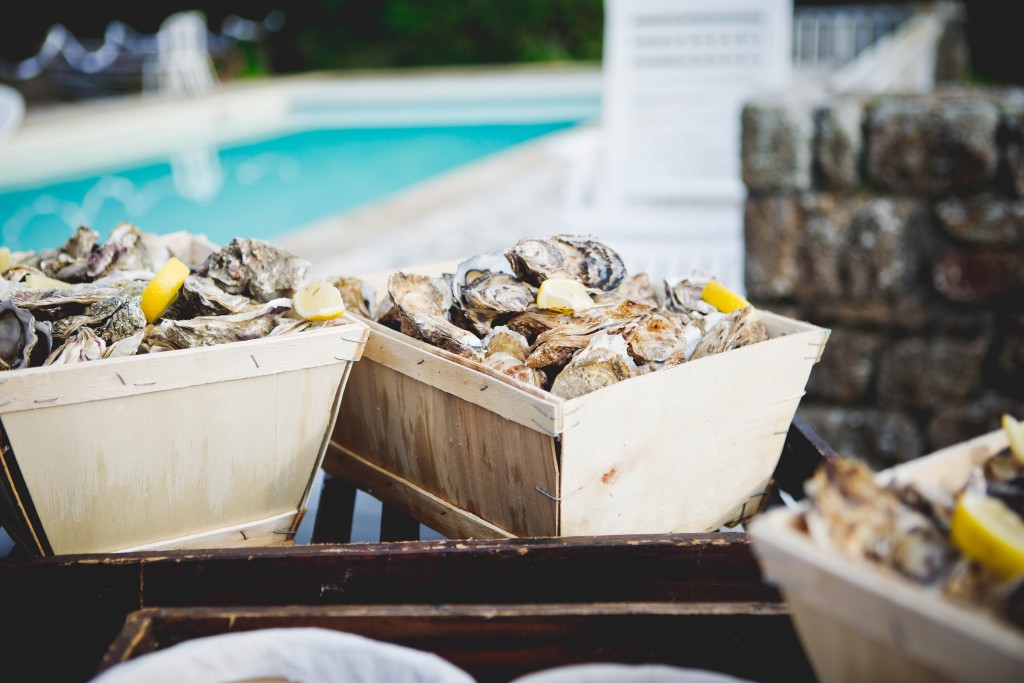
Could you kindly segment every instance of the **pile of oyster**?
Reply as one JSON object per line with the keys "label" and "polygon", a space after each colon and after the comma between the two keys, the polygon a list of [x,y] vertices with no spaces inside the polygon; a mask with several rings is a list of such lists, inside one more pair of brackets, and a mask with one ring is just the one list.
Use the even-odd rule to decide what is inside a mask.
{"label": "pile of oyster", "polygon": [[[546,389],[563,398],[573,398],[619,381],[767,339],[766,330],[747,307],[725,315],[700,297],[709,276],[697,274],[681,279],[666,280],[659,289],[645,274],[628,276],[620,255],[592,237],[560,235],[523,239],[507,251],[474,257],[460,264],[455,273],[435,277],[397,272],[389,278],[387,295],[381,303],[375,318],[385,325],[459,355],[481,363],[513,379]],[[569,314],[537,307],[538,288],[549,278],[565,278],[578,281],[587,288],[594,306]],[[347,298],[356,299],[354,283]]]}
{"label": "pile of oyster", "polygon": [[[81,226],[60,248],[34,252],[0,252],[0,370],[55,365],[230,342],[291,333],[336,322],[311,323],[291,316],[291,297],[304,280],[309,264],[261,240],[237,239],[220,249],[198,236],[181,233],[160,236],[143,232],[131,224],[121,223],[100,243],[98,232]],[[141,308],[141,291],[172,255],[192,268],[174,304],[153,324],[148,324]]]}
{"label": "pile of oyster", "polygon": [[[936,488],[917,485],[880,485],[867,465],[855,459],[838,458],[827,461],[805,485],[810,505],[803,518],[808,534],[820,546],[854,559],[880,565],[913,581],[930,587],[952,599],[980,606],[1024,628],[1024,576],[1008,577],[1001,575],[966,557],[957,549],[951,534],[956,497],[964,491],[949,493]],[[964,489],[974,494],[996,498],[1020,518],[1024,520],[1024,465],[1007,448],[973,471]]]}

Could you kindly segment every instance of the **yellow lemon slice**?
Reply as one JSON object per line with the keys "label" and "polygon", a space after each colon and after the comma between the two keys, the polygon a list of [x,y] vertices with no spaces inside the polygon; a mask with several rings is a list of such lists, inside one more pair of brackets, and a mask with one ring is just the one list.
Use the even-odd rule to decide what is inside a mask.
{"label": "yellow lemon slice", "polygon": [[311,321],[321,321],[334,319],[339,317],[345,313],[345,305],[340,292],[334,285],[323,279],[315,279],[298,290],[292,300],[293,310],[302,317]]}
{"label": "yellow lemon slice", "polygon": [[712,278],[702,290],[701,297],[704,301],[714,306],[722,312],[727,314],[739,309],[751,306],[750,302],[743,297],[729,289],[717,281]]}
{"label": "yellow lemon slice", "polygon": [[566,314],[572,314],[592,308],[595,304],[582,284],[576,280],[561,278],[551,278],[542,282],[537,296],[536,303],[539,308],[551,310]]}
{"label": "yellow lemon slice", "polygon": [[0,247],[0,275],[9,268],[11,264],[12,260],[10,249],[7,247]]}
{"label": "yellow lemon slice", "polygon": [[1004,414],[1002,418],[1002,427],[1008,438],[1011,451],[1017,460],[1024,465],[1024,425],[1008,414]]}
{"label": "yellow lemon slice", "polygon": [[999,574],[1008,578],[1024,575],[1024,521],[999,499],[974,493],[963,493],[958,500],[951,520],[951,537],[954,544],[963,554]]}
{"label": "yellow lemon slice", "polygon": [[171,257],[150,282],[143,291],[141,299],[141,308],[148,322],[151,323],[160,317],[175,300],[182,285],[190,272],[189,267],[177,258]]}
{"label": "yellow lemon slice", "polygon": [[49,290],[56,289],[70,289],[74,286],[69,283],[33,273],[27,275],[24,281],[27,287],[35,289],[45,289]]}

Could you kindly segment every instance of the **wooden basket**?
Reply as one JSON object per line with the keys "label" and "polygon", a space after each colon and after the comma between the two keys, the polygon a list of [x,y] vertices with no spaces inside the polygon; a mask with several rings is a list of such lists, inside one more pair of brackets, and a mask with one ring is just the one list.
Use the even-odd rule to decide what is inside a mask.
{"label": "wooden basket", "polygon": [[352,373],[350,388],[323,467],[332,474],[348,480],[453,539],[714,531],[727,522],[740,520],[759,510],[812,367],[819,359],[830,331],[763,311],[756,312],[772,337],[767,341],[628,380],[569,401],[511,380],[482,366],[372,322],[364,359]]}
{"label": "wooden basket", "polygon": [[22,546],[42,555],[148,549],[287,544],[296,530],[335,421],[346,380],[366,341],[367,328],[351,319],[347,324],[294,335],[57,367],[34,368],[3,373],[0,391],[0,512],[5,526]]}
{"label": "wooden basket", "polygon": [[[780,509],[764,515],[749,528],[756,554],[767,579],[779,585],[790,608],[799,636],[818,677],[824,681],[1019,681],[1024,667],[1024,633],[977,609],[942,598],[938,593],[866,562],[857,562],[815,544],[797,524],[798,511]],[[952,492],[963,486],[971,469],[1007,446],[1006,436],[1000,430],[878,474],[884,479],[925,484]]]}

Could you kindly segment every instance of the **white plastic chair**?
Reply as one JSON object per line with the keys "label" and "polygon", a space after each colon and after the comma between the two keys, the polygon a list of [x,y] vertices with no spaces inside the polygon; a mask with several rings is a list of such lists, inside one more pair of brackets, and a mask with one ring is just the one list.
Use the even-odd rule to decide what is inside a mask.
{"label": "white plastic chair", "polygon": [[742,201],[745,194],[740,175],[740,114],[743,103],[759,91],[788,84],[791,61],[792,0],[606,0],[603,117],[598,150],[579,153],[569,185],[567,219],[572,228],[589,230],[627,250],[642,252],[672,270],[654,275],[682,274],[692,266],[709,270],[734,288],[742,288]]}
{"label": "white plastic chair", "polygon": [[216,74],[208,51],[207,28],[203,14],[193,11],[175,13],[165,19],[157,35],[157,53],[154,61],[146,66],[145,84],[146,90],[157,90],[163,93],[186,95],[203,93],[212,89],[216,82]]}

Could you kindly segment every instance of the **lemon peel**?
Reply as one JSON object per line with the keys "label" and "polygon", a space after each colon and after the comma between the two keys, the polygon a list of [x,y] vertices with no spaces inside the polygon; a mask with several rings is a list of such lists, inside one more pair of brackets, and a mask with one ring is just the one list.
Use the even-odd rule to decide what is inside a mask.
{"label": "lemon peel", "polygon": [[176,299],[181,288],[190,271],[187,265],[175,257],[171,257],[157,273],[142,292],[141,307],[148,323],[152,323],[161,316]]}
{"label": "lemon peel", "polygon": [[323,279],[314,279],[299,289],[295,294],[292,301],[293,310],[299,315],[307,320],[314,321],[321,321],[334,319],[339,317],[345,313],[345,305],[340,292],[334,285]]}
{"label": "lemon peel", "polygon": [[538,308],[552,310],[565,314],[574,314],[591,308],[595,305],[583,284],[573,279],[561,278],[549,278],[541,283],[536,300]]}
{"label": "lemon peel", "polygon": [[966,556],[998,574],[1008,578],[1024,575],[1024,521],[999,499],[968,491],[960,496],[955,506],[951,522],[951,538],[954,545]]}
{"label": "lemon peel", "polygon": [[701,296],[702,300],[714,306],[720,311],[727,314],[739,309],[751,306],[751,303],[743,297],[729,289],[719,282],[711,278],[702,291]]}
{"label": "lemon peel", "polygon": [[1019,463],[1024,464],[1024,425],[1009,414],[1004,414],[1002,418],[1002,427],[1008,438],[1011,451]]}

